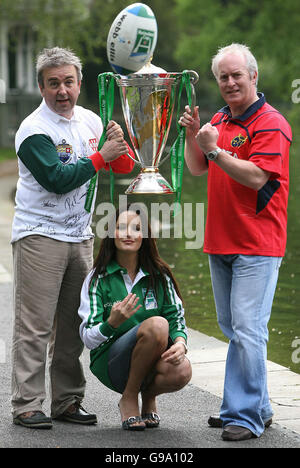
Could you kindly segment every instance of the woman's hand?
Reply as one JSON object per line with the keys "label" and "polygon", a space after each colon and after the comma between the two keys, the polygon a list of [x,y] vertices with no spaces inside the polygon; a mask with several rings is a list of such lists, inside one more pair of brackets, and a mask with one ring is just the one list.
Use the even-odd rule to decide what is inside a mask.
{"label": "woman's hand", "polygon": [[130,293],[121,301],[117,302],[112,306],[109,318],[108,317],[108,322],[113,328],[117,328],[140,309],[141,305],[136,306],[140,298],[135,295],[137,294]]}
{"label": "woman's hand", "polygon": [[164,362],[175,365],[178,365],[182,363],[185,357],[185,346],[183,346],[182,341],[177,341],[166,351],[162,354],[161,358]]}

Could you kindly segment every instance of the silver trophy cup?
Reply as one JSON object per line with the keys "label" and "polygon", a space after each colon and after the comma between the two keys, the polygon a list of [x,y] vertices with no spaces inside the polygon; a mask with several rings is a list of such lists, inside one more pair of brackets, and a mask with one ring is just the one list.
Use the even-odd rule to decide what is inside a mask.
{"label": "silver trophy cup", "polygon": [[[177,83],[181,78],[182,73],[166,73],[164,74],[135,74],[127,76],[116,75],[116,81],[120,89],[122,108],[128,132],[137,157],[136,163],[141,166],[141,170],[137,177],[133,180],[125,193],[130,194],[174,194],[173,188],[159,172],[159,166],[169,155],[161,161],[161,159],[167,140],[171,124],[175,101]],[[193,84],[199,79],[196,72],[190,71],[191,86],[194,99],[195,97]]]}

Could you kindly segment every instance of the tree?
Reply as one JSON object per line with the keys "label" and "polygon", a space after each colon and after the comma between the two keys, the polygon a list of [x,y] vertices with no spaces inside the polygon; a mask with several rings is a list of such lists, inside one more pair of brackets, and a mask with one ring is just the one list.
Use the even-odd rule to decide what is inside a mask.
{"label": "tree", "polygon": [[[97,77],[99,73],[106,71],[112,71],[107,59],[106,48],[106,43],[109,30],[115,18],[121,10],[134,3],[133,1],[119,0],[93,0],[90,4],[90,16],[86,20],[85,27],[86,31],[84,45],[83,59],[85,63],[84,72],[85,81],[92,84],[87,89],[88,100],[97,104],[97,98],[95,98],[97,92],[96,87]],[[177,33],[177,23],[175,13],[175,0],[168,0],[168,8],[166,8],[166,4],[160,0],[146,0],[146,4],[152,9],[157,21],[158,27],[158,40],[153,59],[153,63],[170,71],[178,71],[179,67],[174,57]]]}
{"label": "tree", "polygon": [[[158,41],[152,62],[170,71],[179,71],[185,69],[195,69],[201,77],[196,91],[203,106],[213,108],[222,103],[210,69],[211,59],[219,47],[235,42],[247,43],[258,60],[260,76],[259,84],[270,101],[290,103],[292,91],[292,82],[300,77],[299,55],[300,3],[293,0],[215,0],[211,2],[204,0],[145,0],[146,4],[152,8],[158,22]],[[51,45],[55,45],[72,48],[83,60],[85,79],[94,83],[99,72],[110,70],[106,54],[106,40],[112,22],[120,11],[135,1],[131,0],[0,0],[1,21],[8,22],[16,28],[29,25],[34,31],[38,49]],[[94,98],[95,88],[87,89],[90,99]]]}
{"label": "tree", "polygon": [[[271,0],[263,2],[259,0],[215,0],[211,3],[204,0],[176,0],[176,14],[179,26],[179,38],[177,42],[176,57],[180,63],[187,63],[191,67],[200,70],[203,85],[206,86],[209,78],[213,84],[213,77],[210,71],[211,58],[216,52],[219,47],[235,42],[245,43],[250,47],[257,59],[259,65],[261,86],[268,98],[272,98],[273,101],[283,101],[290,102],[292,80],[300,76],[299,63],[300,4],[292,0]],[[214,85],[214,92],[211,87],[209,93],[212,97],[217,91]]]}
{"label": "tree", "polygon": [[[102,61],[106,68],[108,65],[106,54],[106,42],[109,30],[113,21],[119,12],[134,2],[129,0],[108,0],[104,3],[103,0],[92,0],[90,4],[90,15],[86,22],[86,28],[93,39],[93,44],[90,50],[92,52],[89,57],[99,63]],[[154,62],[163,67],[173,70],[176,65],[174,58],[174,47],[176,40],[176,19],[174,10],[175,4],[175,0],[168,0],[168,8],[166,12],[166,4],[160,0],[146,0],[146,4],[152,9],[157,20],[158,26],[158,41],[154,56]]]}
{"label": "tree", "polygon": [[11,28],[16,29],[24,27],[31,28],[35,35],[36,48],[38,49],[55,44],[59,46],[71,46],[78,54],[82,50],[82,46],[85,40],[85,31],[84,26],[89,13],[88,4],[88,0],[13,0],[0,0],[1,16],[1,20],[9,24]]}

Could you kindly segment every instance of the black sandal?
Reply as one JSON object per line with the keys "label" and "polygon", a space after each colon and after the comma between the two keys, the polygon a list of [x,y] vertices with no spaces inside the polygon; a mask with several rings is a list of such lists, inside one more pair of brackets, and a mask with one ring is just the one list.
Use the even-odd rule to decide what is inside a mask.
{"label": "black sandal", "polygon": [[158,414],[154,412],[150,412],[152,413],[148,413],[142,414],[142,419],[145,423],[147,428],[154,428],[158,427],[160,422],[160,418]]}
{"label": "black sandal", "polygon": [[145,429],[146,428],[146,424],[144,423],[144,425],[136,425],[136,423],[142,423],[144,422],[141,417],[139,416],[132,416],[127,419],[128,420],[122,421],[122,428],[125,430],[140,431]]}

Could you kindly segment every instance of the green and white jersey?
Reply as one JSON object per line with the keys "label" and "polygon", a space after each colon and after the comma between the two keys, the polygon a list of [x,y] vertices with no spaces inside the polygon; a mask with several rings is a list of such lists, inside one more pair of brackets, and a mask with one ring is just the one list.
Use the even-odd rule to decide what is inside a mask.
{"label": "green and white jersey", "polygon": [[17,186],[15,214],[12,231],[12,242],[32,234],[37,234],[68,242],[80,242],[93,237],[90,225],[94,202],[90,213],[84,209],[87,190],[90,179],[97,173],[89,156],[96,152],[103,129],[101,118],[94,113],[80,106],[75,106],[74,114],[70,120],[59,115],[50,110],[43,100],[41,105],[23,121],[16,134],[15,143],[19,166],[19,178]]}
{"label": "green and white jersey", "polygon": [[[153,316],[163,316],[169,323],[169,335],[174,340],[177,336],[182,336],[187,340],[187,331],[183,305],[175,290],[172,280],[166,275],[167,287],[166,293],[161,281],[156,294],[152,289],[148,289],[149,274],[140,269],[133,282],[131,280],[126,270],[118,265],[114,260],[108,265],[106,275],[100,275],[91,282],[92,272],[88,275],[83,284],[81,295],[81,304],[78,312],[82,322],[80,328],[80,336],[87,348],[97,352],[97,356],[105,352],[112,343],[119,337],[136,325]],[[139,304],[143,305],[136,313],[116,329],[110,326],[107,321],[113,304],[124,299],[130,292],[135,293],[139,298]]]}

